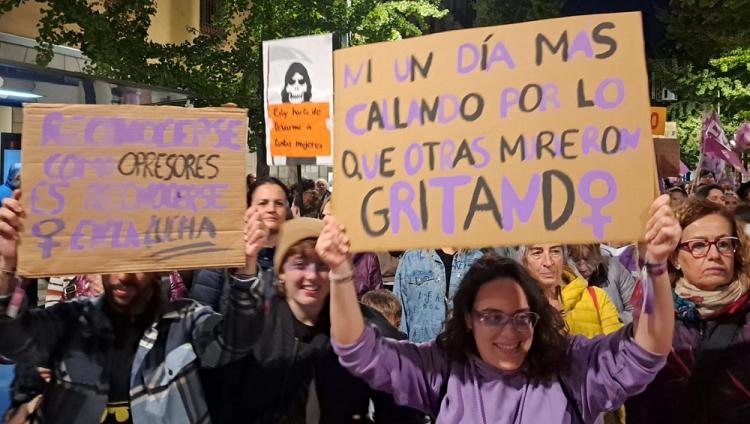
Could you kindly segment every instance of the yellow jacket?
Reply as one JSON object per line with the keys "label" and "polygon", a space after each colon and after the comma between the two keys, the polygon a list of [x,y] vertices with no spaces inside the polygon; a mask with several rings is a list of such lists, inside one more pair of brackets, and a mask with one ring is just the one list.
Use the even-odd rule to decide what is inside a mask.
{"label": "yellow jacket", "polygon": [[[561,288],[561,301],[564,312],[564,319],[570,334],[575,335],[583,335],[589,338],[603,334],[609,334],[619,329],[624,325],[620,322],[618,311],[603,289],[596,287],[588,288],[588,282],[582,277],[577,276],[570,269],[564,269],[563,274],[563,280],[568,283]],[[595,301],[592,296],[597,297]]]}

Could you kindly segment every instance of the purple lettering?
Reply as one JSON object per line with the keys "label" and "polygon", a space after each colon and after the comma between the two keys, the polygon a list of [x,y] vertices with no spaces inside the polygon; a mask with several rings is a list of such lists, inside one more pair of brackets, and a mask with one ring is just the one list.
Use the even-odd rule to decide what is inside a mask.
{"label": "purple lettering", "polygon": [[500,118],[507,118],[509,109],[513,107],[518,105],[519,98],[520,92],[515,88],[510,87],[505,89],[501,92],[500,109]]}
{"label": "purple lettering", "polygon": [[364,66],[364,62],[360,64],[355,77],[352,75],[352,71],[349,64],[345,64],[344,71],[344,88],[348,88],[350,84],[353,85],[357,85],[361,76]]}
{"label": "purple lettering", "polygon": [[489,151],[484,148],[480,143],[485,140],[485,136],[480,136],[473,139],[471,143],[471,148],[472,152],[477,154],[482,157],[482,161],[474,164],[474,169],[483,169],[489,164],[490,160],[490,156]]}
{"label": "purple lettering", "polygon": [[364,129],[357,128],[355,123],[356,115],[366,110],[367,105],[363,103],[358,103],[360,104],[356,104],[349,109],[346,114],[346,126],[349,132],[354,135],[359,136],[364,135],[367,131]]}
{"label": "purple lettering", "polygon": [[441,159],[440,160],[440,169],[443,171],[453,169],[453,161],[456,149],[456,145],[452,139],[446,139],[440,146]]}
{"label": "purple lettering", "polygon": [[[92,117],[88,122],[85,127],[84,134],[84,139],[86,144],[90,145],[109,144],[108,142],[114,138],[110,127],[105,126],[107,122],[107,118],[99,117]],[[104,126],[102,130],[104,133],[101,138],[104,142],[100,142],[95,139],[96,133],[100,126]]]}
{"label": "purple lettering", "polygon": [[[466,43],[459,46],[458,52],[457,65],[457,71],[459,74],[463,74],[473,71],[479,63],[481,54],[480,49],[476,46],[470,43]],[[471,58],[469,63],[465,64],[464,60],[465,58],[465,54],[471,54]]]}
{"label": "purple lettering", "polygon": [[[612,109],[618,106],[623,102],[625,93],[624,84],[623,80],[618,78],[610,78],[601,82],[597,88],[595,96],[595,101],[597,106],[603,109]],[[614,86],[616,90],[616,98],[612,101],[608,101],[605,97],[605,90],[610,86]]]}
{"label": "purple lettering", "polygon": [[[407,173],[407,175],[412,176],[419,172],[422,168],[424,163],[424,153],[422,147],[419,143],[411,143],[405,151],[404,167]],[[414,157],[413,153],[416,152],[416,163],[413,163],[412,158]]]}
{"label": "purple lettering", "polygon": [[[50,258],[52,248],[60,246],[60,243],[52,240],[53,237],[62,231],[65,227],[64,221],[60,219],[46,219],[35,223],[32,227],[32,235],[41,239],[41,242],[36,245],[42,250],[42,259]],[[42,226],[49,226],[46,224],[51,224],[52,228],[43,229]]]}
{"label": "purple lettering", "polygon": [[85,246],[81,245],[81,241],[86,235],[83,229],[87,226],[92,226],[94,222],[88,219],[84,219],[79,222],[71,235],[70,245],[70,249],[79,251],[84,250]]}
{"label": "purple lettering", "polygon": [[405,72],[401,73],[398,59],[394,59],[394,73],[397,81],[402,82],[408,79],[411,73],[412,61],[411,57],[407,57],[405,61]]}
{"label": "purple lettering", "polygon": [[61,135],[61,126],[64,118],[60,112],[53,112],[47,115],[46,115],[43,121],[41,139],[41,145],[45,145],[52,142],[60,145],[64,144]]}
{"label": "purple lettering", "polygon": [[621,143],[619,151],[626,151],[630,149],[636,149],[638,148],[641,135],[641,128],[637,128],[631,133],[628,129],[624,128],[620,128],[621,139]]}
{"label": "purple lettering", "polygon": [[[609,173],[605,171],[594,170],[584,174],[579,183],[578,190],[580,198],[591,207],[591,215],[581,218],[580,222],[592,226],[594,236],[600,240],[604,240],[604,226],[612,222],[612,217],[608,215],[603,215],[602,210],[605,206],[613,202],[617,196],[617,185],[613,176]],[[606,186],[606,193],[600,197],[594,197],[592,194],[592,186],[598,180],[604,182]]]}
{"label": "purple lettering", "polygon": [[[30,201],[31,207],[31,213],[35,215],[41,214],[48,215],[57,215],[63,211],[65,207],[65,197],[57,190],[67,188],[70,186],[67,182],[57,183],[51,183],[44,181],[40,181],[31,191]],[[39,192],[37,191],[43,187],[47,187],[47,193],[55,202],[53,207],[49,210],[41,209],[40,204],[48,202],[42,202]]]}
{"label": "purple lettering", "polygon": [[584,29],[577,34],[577,35],[570,47],[568,53],[568,61],[572,60],[576,54],[583,53],[585,57],[592,58],[594,55],[593,47],[592,47],[588,33]]}
{"label": "purple lettering", "polygon": [[380,157],[377,153],[373,158],[372,168],[368,168],[367,156],[364,152],[362,155],[362,166],[364,173],[365,177],[370,180],[376,177],[378,172],[378,169],[380,165]]}
{"label": "purple lettering", "polygon": [[489,71],[492,66],[495,62],[504,62],[509,69],[514,69],[515,65],[512,57],[503,42],[496,43],[490,56],[487,61],[487,66],[485,71]]}
{"label": "purple lettering", "polygon": [[430,187],[435,187],[442,188],[442,229],[445,234],[453,234],[455,227],[455,188],[469,184],[473,179],[469,176],[452,176],[450,177],[436,177],[429,180]]}
{"label": "purple lettering", "polygon": [[[213,126],[218,136],[218,141],[214,148],[225,148],[234,151],[241,151],[246,144],[247,140],[246,141],[247,134],[235,134],[237,128],[243,126],[245,122],[238,119],[228,120],[225,127],[221,128],[220,126],[224,119],[214,121]],[[239,139],[240,144],[233,143],[233,139]]]}
{"label": "purple lettering", "polygon": [[[390,197],[392,230],[393,234],[398,234],[400,230],[401,213],[405,213],[414,232],[420,231],[420,224],[419,217],[413,206],[415,198],[415,192],[412,186],[407,181],[400,181],[393,184],[390,190]],[[401,197],[401,192],[405,192],[406,196],[403,200]]]}
{"label": "purple lettering", "polygon": [[601,153],[601,147],[598,139],[599,135],[599,129],[595,126],[589,126],[584,129],[582,137],[582,150],[584,155],[588,155],[591,151]]}
{"label": "purple lettering", "polygon": [[[447,95],[442,95],[439,97],[438,114],[438,120],[441,124],[445,124],[451,122],[456,118],[459,113],[459,102],[456,96],[451,94]],[[451,116],[446,114],[447,104],[449,101],[452,102],[453,107]]]}
{"label": "purple lettering", "polygon": [[503,177],[501,185],[502,207],[502,227],[504,231],[511,231],[514,226],[514,210],[520,223],[524,223],[528,222],[533,212],[538,197],[541,184],[540,183],[540,174],[533,174],[529,182],[525,197],[520,197],[515,190],[507,177]]}

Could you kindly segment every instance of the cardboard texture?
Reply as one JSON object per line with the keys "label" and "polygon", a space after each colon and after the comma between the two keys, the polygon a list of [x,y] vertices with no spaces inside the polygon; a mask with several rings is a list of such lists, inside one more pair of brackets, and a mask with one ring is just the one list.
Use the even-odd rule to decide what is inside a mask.
{"label": "cardboard texture", "polygon": [[667,108],[663,107],[651,107],[650,119],[651,123],[651,127],[652,135],[656,136],[657,135],[661,136],[665,135],[666,130],[667,112]]}
{"label": "cardboard texture", "polygon": [[98,273],[163,271],[207,267],[226,267],[244,264],[243,221],[246,199],[245,177],[248,122],[246,109],[215,108],[193,109],[176,107],[28,104],[24,106],[22,183],[23,191],[22,203],[27,215],[19,248],[18,274],[30,277]]}
{"label": "cardboard texture", "polygon": [[334,214],[347,226],[354,251],[377,251],[448,246],[467,248],[548,242],[577,243],[636,240],[642,235],[657,179],[649,120],[650,110],[640,13],[626,13],[572,17],[504,26],[463,30],[334,51],[335,121]]}
{"label": "cardboard texture", "polygon": [[676,138],[654,137],[654,144],[658,173],[660,177],[680,177],[680,147],[679,142]]}

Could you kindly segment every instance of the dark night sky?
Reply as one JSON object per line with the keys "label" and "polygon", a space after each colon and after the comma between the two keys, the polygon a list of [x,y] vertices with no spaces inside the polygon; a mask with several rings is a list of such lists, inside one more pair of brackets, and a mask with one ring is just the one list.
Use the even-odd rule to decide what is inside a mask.
{"label": "dark night sky", "polygon": [[587,14],[606,13],[633,11],[641,11],[643,14],[644,28],[647,52],[652,53],[653,48],[663,41],[664,37],[664,27],[657,17],[659,13],[665,13],[668,6],[669,0],[567,0],[562,13],[563,16],[567,16]]}

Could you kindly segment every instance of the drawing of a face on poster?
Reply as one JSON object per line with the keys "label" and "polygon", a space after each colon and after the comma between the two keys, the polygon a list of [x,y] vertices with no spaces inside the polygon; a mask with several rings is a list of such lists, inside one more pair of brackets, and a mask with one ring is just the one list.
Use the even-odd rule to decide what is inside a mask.
{"label": "drawing of a face on poster", "polygon": [[305,66],[298,62],[294,62],[289,66],[284,79],[285,84],[281,94],[282,102],[295,104],[310,101],[312,94],[312,86],[308,72]]}

